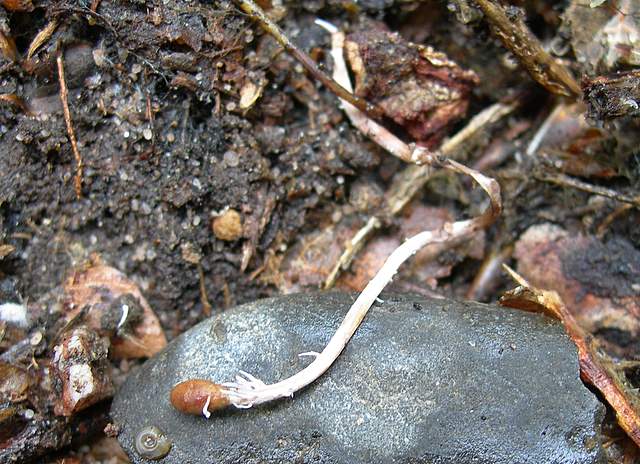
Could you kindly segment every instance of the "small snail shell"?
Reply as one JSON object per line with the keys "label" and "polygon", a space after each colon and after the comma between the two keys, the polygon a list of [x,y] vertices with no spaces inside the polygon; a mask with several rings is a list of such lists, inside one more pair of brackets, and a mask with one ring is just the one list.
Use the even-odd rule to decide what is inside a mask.
{"label": "small snail shell", "polygon": [[158,460],[162,458],[168,454],[171,448],[172,444],[166,435],[156,426],[148,426],[139,431],[135,439],[135,448],[139,455],[147,459]]}
{"label": "small snail shell", "polygon": [[208,411],[211,412],[225,408],[230,405],[230,400],[220,385],[207,380],[195,379],[191,379],[177,384],[172,390],[170,396],[171,404],[179,411],[189,414],[202,415],[204,407],[208,400]]}

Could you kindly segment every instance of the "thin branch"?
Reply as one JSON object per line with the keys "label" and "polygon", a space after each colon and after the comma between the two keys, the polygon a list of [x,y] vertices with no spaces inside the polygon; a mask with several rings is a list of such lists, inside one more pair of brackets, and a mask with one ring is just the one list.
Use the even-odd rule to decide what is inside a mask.
{"label": "thin branch", "polygon": [[539,180],[551,183],[565,187],[568,187],[609,198],[621,202],[630,204],[637,208],[640,208],[640,196],[632,197],[604,187],[593,185],[560,173],[537,173],[533,176]]}
{"label": "thin branch", "polygon": [[76,164],[76,171],[74,181],[76,196],[79,200],[82,196],[82,181],[83,161],[77,146],[77,141],[73,127],[68,102],[68,91],[65,78],[64,65],[63,60],[62,51],[59,51],[56,58],[58,74],[60,86],[60,98],[62,103],[65,123],[66,123],[68,135],[71,143],[72,149]]}
{"label": "thin branch", "polygon": [[494,32],[502,42],[520,61],[534,79],[552,93],[565,96],[574,97],[581,95],[581,87],[565,66],[556,61],[543,47],[539,40],[528,28],[521,18],[513,18],[508,15],[503,7],[494,0],[474,0],[483,12],[490,23]]}
{"label": "thin branch", "polygon": [[344,88],[328,75],[320,69],[314,61],[294,44],[290,40],[275,22],[273,22],[257,4],[252,0],[235,0],[239,7],[254,20],[258,22],[264,30],[268,33],[289,53],[305,67],[309,73],[321,82],[333,93],[341,99],[346,101],[371,117],[376,119],[382,117],[382,111],[376,106],[356,96],[348,90]]}

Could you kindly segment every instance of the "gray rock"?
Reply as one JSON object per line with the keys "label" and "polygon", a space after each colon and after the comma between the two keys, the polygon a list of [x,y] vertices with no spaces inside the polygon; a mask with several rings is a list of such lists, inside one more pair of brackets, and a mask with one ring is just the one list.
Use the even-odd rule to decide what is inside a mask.
{"label": "gray rock", "polygon": [[426,299],[422,297],[387,295],[374,306],[341,356],[327,374],[293,398],[247,410],[230,410],[208,419],[175,412],[168,400],[172,385],[190,378],[204,378],[218,382],[231,381],[240,368],[271,384],[302,369],[311,360],[296,356],[300,352],[322,350],[355,297],[338,293],[289,295],[244,305],[201,323],[182,335],[128,378],[112,405],[112,418],[120,430],[119,441],[135,463],[148,462],[135,453],[134,438],[144,427],[157,426],[172,442],[171,452],[158,463],[196,463],[470,463],[589,463],[604,462],[599,433],[603,407],[579,379],[576,350],[558,323],[539,315],[474,303]]}

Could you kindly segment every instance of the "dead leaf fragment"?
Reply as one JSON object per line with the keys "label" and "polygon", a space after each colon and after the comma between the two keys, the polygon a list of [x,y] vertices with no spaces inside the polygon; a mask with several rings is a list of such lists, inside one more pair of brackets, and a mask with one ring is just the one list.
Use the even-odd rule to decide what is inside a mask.
{"label": "dead leaf fragment", "polygon": [[137,285],[118,270],[99,262],[93,262],[89,267],[77,270],[64,283],[66,318],[68,322],[78,316],[82,310],[86,313],[85,320],[90,328],[110,336],[112,347],[112,355],[117,358],[128,358],[151,357],[165,347],[167,342],[164,332],[157,317]]}

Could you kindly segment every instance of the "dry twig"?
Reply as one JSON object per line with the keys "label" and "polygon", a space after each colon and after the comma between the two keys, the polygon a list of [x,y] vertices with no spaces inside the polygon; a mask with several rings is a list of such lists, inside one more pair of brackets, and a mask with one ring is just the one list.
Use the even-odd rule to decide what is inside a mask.
{"label": "dry twig", "polygon": [[510,18],[502,6],[493,0],[474,0],[486,16],[491,25],[494,32],[502,42],[519,60],[525,67],[533,78],[551,92],[558,95],[575,97],[581,94],[580,86],[568,70],[554,59],[549,53],[545,51],[537,37],[531,32],[521,18]]}
{"label": "dry twig", "polygon": [[65,77],[63,58],[61,50],[57,55],[56,59],[58,72],[58,76],[60,84],[60,97],[63,108],[64,117],[76,164],[76,171],[74,181],[76,197],[80,199],[82,195],[82,179],[83,161],[78,148],[75,134],[72,123],[68,102],[68,92]]}
{"label": "dry twig", "polygon": [[640,208],[640,196],[632,197],[607,188],[590,184],[561,173],[536,173],[534,175],[536,179],[565,187],[568,187],[609,198],[620,202],[627,203],[637,208]]}
{"label": "dry twig", "polygon": [[235,0],[240,8],[253,19],[257,21],[265,31],[271,35],[281,46],[305,67],[312,75],[326,86],[330,91],[343,100],[347,101],[361,111],[373,118],[378,118],[382,116],[382,111],[374,105],[356,96],[350,91],[339,84],[327,74],[318,68],[317,64],[305,53],[294,44],[290,40],[277,24],[270,19],[260,7],[252,0]]}

